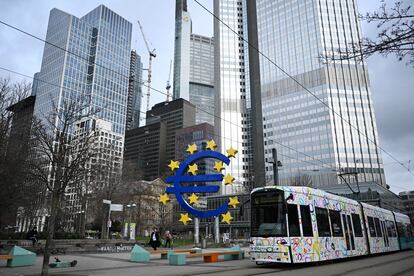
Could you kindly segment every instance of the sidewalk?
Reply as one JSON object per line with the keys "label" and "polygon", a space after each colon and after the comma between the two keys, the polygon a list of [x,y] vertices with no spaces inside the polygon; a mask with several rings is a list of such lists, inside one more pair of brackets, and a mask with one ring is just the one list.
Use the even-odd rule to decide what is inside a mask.
{"label": "sidewalk", "polygon": [[[200,273],[220,271],[234,267],[249,266],[256,265],[250,261],[247,255],[245,260],[230,261],[226,261],[215,263],[204,263],[201,257],[189,259],[187,265],[183,266],[170,266],[167,260],[161,260],[159,254],[152,254],[150,263],[135,263],[129,262],[130,253],[94,253],[92,254],[67,254],[58,256],[61,261],[72,261],[76,259],[78,263],[76,267],[71,268],[49,269],[50,275],[71,275],[75,276],[86,275],[115,275],[119,276],[140,275],[191,275],[194,273]],[[0,263],[0,276],[31,275],[39,275],[43,259],[43,256],[38,256],[35,266],[29,267],[7,268],[4,261]],[[214,251],[222,251],[226,248],[212,248],[206,250],[207,252]],[[247,252],[248,248],[242,248]],[[51,258],[53,261],[54,254]]]}

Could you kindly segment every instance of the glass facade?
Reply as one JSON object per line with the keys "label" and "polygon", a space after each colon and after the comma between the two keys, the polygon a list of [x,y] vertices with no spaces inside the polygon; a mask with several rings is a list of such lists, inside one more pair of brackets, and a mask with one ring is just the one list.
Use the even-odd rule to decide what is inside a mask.
{"label": "glass facade", "polygon": [[214,39],[212,38],[194,34],[191,34],[190,53],[190,77],[189,90],[190,102],[196,105],[196,123],[198,124],[206,122],[214,126],[214,49]]}
{"label": "glass facade", "polygon": [[191,23],[191,19],[190,15],[187,10],[187,0],[176,0],[175,28],[174,61],[173,84],[173,99],[184,98],[182,99],[188,100],[190,99],[189,92],[190,60],[190,45]]}
{"label": "glass facade", "polygon": [[47,82],[39,83],[37,91],[37,99],[35,107],[35,115],[42,119],[51,114],[55,105],[59,107],[64,100],[71,101],[77,101],[88,98],[92,109],[99,110],[97,117],[111,123],[113,132],[124,136],[127,106],[128,82],[130,60],[132,24],[104,6],[101,5],[80,19],[57,9],[51,10],[50,14],[46,40],[51,43],[69,51],[67,52],[46,43],[39,78]]}
{"label": "glass facade", "polygon": [[215,119],[215,133],[219,141],[220,150],[224,152],[231,147],[236,148],[238,151],[236,158],[232,158],[230,165],[226,167],[226,173],[230,173],[235,178],[235,182],[231,185],[222,187],[221,191],[225,194],[240,193],[250,180],[249,171],[249,160],[248,155],[251,150],[249,140],[249,118],[246,98],[249,98],[246,92],[246,75],[245,70],[248,60],[245,55],[243,40],[233,33],[225,24],[240,34],[247,34],[246,14],[244,11],[246,7],[246,2],[238,0],[214,0],[214,14],[224,22],[224,24],[215,19],[214,24],[215,52],[215,102],[215,112],[218,116]]}
{"label": "glass facade", "polygon": [[[283,165],[279,171],[281,184],[304,184],[295,182],[313,178],[313,186],[333,185],[340,181],[337,172],[357,172],[359,181],[374,181],[385,186],[382,159],[377,146],[378,137],[366,64],[352,60],[348,61],[323,62],[319,56],[334,54],[338,49],[344,50],[352,43],[357,42],[361,35],[355,0],[257,0],[257,11],[259,48],[264,55],[276,63],[298,81],[296,82],[261,55],[260,60],[260,75],[264,123],[265,155],[266,159],[271,159],[271,148],[277,148],[279,157]],[[273,179],[272,164],[266,164],[266,176],[268,180]],[[308,172],[319,174],[321,181],[315,181],[316,177],[309,177]],[[310,90],[320,101],[309,93],[298,83]],[[332,110],[327,108],[324,104],[328,105]],[[341,116],[336,115],[333,110]]]}
{"label": "glass facade", "polygon": [[135,50],[131,51],[130,70],[129,82],[128,91],[127,114],[126,121],[126,128],[127,130],[139,127],[140,121],[141,106],[142,92],[142,74],[143,66],[140,55],[137,54]]}

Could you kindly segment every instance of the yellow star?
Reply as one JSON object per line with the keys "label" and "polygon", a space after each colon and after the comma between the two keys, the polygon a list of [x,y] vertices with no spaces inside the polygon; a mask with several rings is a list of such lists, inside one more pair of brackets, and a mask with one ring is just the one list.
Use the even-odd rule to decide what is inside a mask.
{"label": "yellow star", "polygon": [[198,170],[198,168],[197,164],[192,164],[194,165],[189,165],[189,167],[188,172],[192,174],[192,175],[196,175]]}
{"label": "yellow star", "polygon": [[239,200],[238,202],[238,197],[236,196],[234,197],[229,197],[229,201],[230,200],[228,204],[229,205],[233,207],[234,208],[236,208],[238,204],[240,204]]}
{"label": "yellow star", "polygon": [[197,151],[197,145],[195,144],[191,144],[190,146],[189,144],[186,151],[191,154],[192,154]]}
{"label": "yellow star", "polygon": [[192,193],[190,197],[187,198],[190,200],[190,204],[198,203],[198,201],[199,197],[194,193]]}
{"label": "yellow star", "polygon": [[231,215],[232,214],[228,211],[226,214],[222,214],[222,220],[220,221],[225,222],[228,224],[230,224],[230,223],[233,218]]}
{"label": "yellow star", "polygon": [[214,169],[218,172],[220,173],[224,168],[223,163],[224,162],[219,161],[215,161]]}
{"label": "yellow star", "polygon": [[206,149],[215,150],[216,147],[217,149],[217,145],[214,140],[209,140],[207,143]]}
{"label": "yellow star", "polygon": [[168,195],[169,194],[164,193],[166,194],[161,194],[159,198],[159,202],[163,203],[165,206],[169,200],[170,202],[170,199]]}
{"label": "yellow star", "polygon": [[224,183],[225,185],[229,184],[231,185],[234,181],[236,179],[229,174],[227,174],[224,178]]}
{"label": "yellow star", "polygon": [[179,166],[180,162],[178,161],[171,160],[169,165],[167,166],[170,167],[171,171],[173,171],[179,168]]}
{"label": "yellow star", "polygon": [[180,218],[179,221],[183,223],[185,225],[187,225],[189,221],[193,220],[190,218],[188,213],[184,213],[186,214],[180,214]]}
{"label": "yellow star", "polygon": [[235,157],[235,155],[236,155],[238,151],[235,149],[231,147],[231,148],[226,150],[226,151],[228,155],[228,157]]}

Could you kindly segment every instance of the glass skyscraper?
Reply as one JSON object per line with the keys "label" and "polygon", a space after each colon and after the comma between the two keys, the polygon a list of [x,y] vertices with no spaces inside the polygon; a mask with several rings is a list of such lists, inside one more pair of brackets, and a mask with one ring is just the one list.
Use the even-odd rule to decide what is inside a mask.
{"label": "glass skyscraper", "polygon": [[[103,5],[100,5],[80,19],[58,9],[52,9],[50,13],[46,41],[41,68],[38,85],[36,92],[36,100],[34,111],[36,117],[45,121],[56,112],[62,112],[64,103],[81,102],[82,106],[87,103],[93,114],[93,118],[83,118],[87,121],[73,125],[72,132],[75,138],[79,136],[79,130],[89,122],[98,122],[102,129],[96,128],[100,142],[93,144],[93,151],[100,152],[103,148],[108,154],[98,154],[104,157],[106,162],[92,158],[88,165],[91,169],[93,165],[106,166],[106,171],[120,174],[126,121],[130,60],[132,24]],[[88,203],[84,201],[85,195],[94,192],[108,184],[113,178],[108,177],[104,184],[97,180],[92,182],[87,179],[70,184],[65,190],[66,204],[64,219],[69,230],[74,230],[76,217],[76,212],[83,210],[86,214]],[[93,170],[93,179],[103,179],[102,170]]]}
{"label": "glass skyscraper", "polygon": [[191,24],[191,19],[190,15],[187,10],[187,0],[176,0],[175,21],[174,67],[173,76],[173,99],[184,98],[182,99],[188,100],[190,99],[189,94],[189,87],[190,65],[190,46]]}
{"label": "glass skyscraper", "polygon": [[[124,135],[126,123],[127,100],[131,45],[132,24],[103,5],[102,4],[81,18],[79,18],[57,9],[51,9],[46,39],[51,44],[45,44],[41,69],[38,77],[45,82],[39,82],[37,90],[37,98],[35,108],[35,115],[41,119],[53,112],[55,106],[60,107],[63,101],[78,101],[85,98],[89,99],[91,108],[99,111],[97,117],[111,123],[113,132]],[[66,50],[59,49],[53,44]]]}
{"label": "glass skyscraper", "polygon": [[131,51],[130,67],[130,71],[128,91],[127,114],[126,119],[126,128],[127,130],[139,127],[140,121],[141,106],[142,92],[142,74],[143,66],[140,55],[137,54],[135,50]]}
{"label": "glass skyscraper", "polygon": [[263,137],[260,88],[258,84],[259,69],[257,53],[252,51],[239,35],[246,39],[251,36],[252,40],[257,41],[257,34],[254,1],[243,0],[214,0],[214,13],[220,20],[214,20],[215,58],[215,115],[215,133],[219,140],[220,149],[224,152],[231,147],[237,148],[238,152],[236,158],[232,158],[230,165],[226,167],[226,173],[230,173],[235,179],[235,183],[231,186],[223,187],[222,191],[227,194],[236,193],[248,190],[255,186],[262,186],[264,181]]}
{"label": "glass skyscraper", "polygon": [[[361,36],[356,0],[257,0],[257,21],[259,48],[264,55],[277,64],[322,101],[322,103],[263,56],[260,57],[260,75],[264,123],[265,154],[267,160],[271,159],[272,148],[276,148],[283,166],[280,169],[280,184],[302,184],[308,182],[317,187],[336,184],[342,180],[336,176],[340,173],[358,173],[358,181],[375,181],[385,186],[382,157],[377,146],[378,140],[370,86],[366,64],[355,60],[345,61],[325,62],[319,57],[330,56],[339,50],[346,50],[349,45],[358,41]],[[272,165],[267,163],[266,174],[269,181],[273,178]],[[323,105],[328,105],[332,110]]]}
{"label": "glass skyscraper", "polygon": [[191,34],[190,49],[190,66],[189,101],[195,105],[196,105],[196,124],[207,123],[214,125],[214,81],[214,39],[210,37],[207,37],[195,34]]}

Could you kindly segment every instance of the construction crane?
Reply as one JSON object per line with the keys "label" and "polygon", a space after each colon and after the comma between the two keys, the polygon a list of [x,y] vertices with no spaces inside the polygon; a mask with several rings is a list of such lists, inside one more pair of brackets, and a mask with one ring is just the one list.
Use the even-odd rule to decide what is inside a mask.
{"label": "construction crane", "polygon": [[170,90],[171,86],[170,82],[171,72],[172,64],[172,60],[170,60],[169,75],[166,85],[167,97],[167,102],[171,101],[170,100]]}
{"label": "construction crane", "polygon": [[143,30],[143,28],[139,20],[138,21],[138,22],[142,36],[146,46],[149,56],[148,74],[147,85],[147,95],[146,93],[147,98],[147,102],[146,111],[150,110],[149,109],[150,94],[151,88],[152,68],[152,59],[156,57],[155,51],[157,50],[155,48],[151,51]]}

